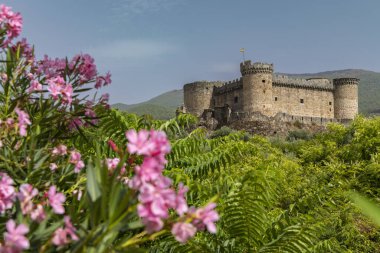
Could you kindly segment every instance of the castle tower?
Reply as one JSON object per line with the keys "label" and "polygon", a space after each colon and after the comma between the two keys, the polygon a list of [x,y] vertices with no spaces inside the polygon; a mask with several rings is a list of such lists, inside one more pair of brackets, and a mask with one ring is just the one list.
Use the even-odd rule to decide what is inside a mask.
{"label": "castle tower", "polygon": [[272,105],[272,86],[273,68],[273,64],[259,63],[251,63],[251,61],[246,61],[240,64],[240,70],[242,75],[243,83],[243,111],[250,113],[255,112],[259,112],[267,116],[273,116]]}
{"label": "castle tower", "polygon": [[336,119],[343,120],[352,120],[358,113],[358,87],[359,79],[355,78],[341,78],[333,80],[334,88],[334,115]]}
{"label": "castle tower", "polygon": [[214,86],[219,87],[224,84],[221,82],[215,82],[199,81],[197,82],[189,83],[184,85],[184,103],[186,108],[188,112],[199,117],[201,116],[204,110],[212,107],[211,104],[213,94]]}

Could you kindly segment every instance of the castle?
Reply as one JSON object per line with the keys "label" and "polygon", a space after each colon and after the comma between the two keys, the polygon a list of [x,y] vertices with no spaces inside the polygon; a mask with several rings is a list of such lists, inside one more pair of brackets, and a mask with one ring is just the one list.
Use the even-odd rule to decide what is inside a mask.
{"label": "castle", "polygon": [[241,78],[226,83],[217,81],[213,82],[201,81],[190,83],[184,85],[184,106],[187,112],[206,119],[216,119],[221,126],[235,120],[276,120],[288,122],[300,121],[299,123],[324,125],[329,122],[350,122],[358,112],[358,88],[359,78],[340,78],[331,80],[324,78],[313,78],[305,79],[273,74],[273,64],[245,61],[240,64]]}

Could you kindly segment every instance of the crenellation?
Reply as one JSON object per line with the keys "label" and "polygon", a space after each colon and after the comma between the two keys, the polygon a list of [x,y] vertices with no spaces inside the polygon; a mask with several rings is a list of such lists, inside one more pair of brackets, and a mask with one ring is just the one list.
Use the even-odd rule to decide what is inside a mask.
{"label": "crenellation", "polygon": [[222,123],[227,123],[234,120],[248,119],[253,120],[274,119],[282,121],[299,121],[306,124],[315,124],[324,125],[329,122],[347,122],[353,119],[358,112],[358,89],[359,79],[347,77],[330,80],[322,77],[305,78],[296,78],[283,75],[273,74],[273,64],[258,62],[253,63],[249,60],[240,63],[241,77],[227,82],[215,82],[203,81],[186,84],[184,88],[185,106],[190,113],[200,116],[206,109],[209,115],[212,111],[216,120]]}

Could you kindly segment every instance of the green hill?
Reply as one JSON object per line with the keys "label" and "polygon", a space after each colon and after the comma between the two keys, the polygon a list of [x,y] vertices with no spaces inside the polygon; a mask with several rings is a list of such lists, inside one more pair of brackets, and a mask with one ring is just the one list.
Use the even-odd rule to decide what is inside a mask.
{"label": "green hill", "polygon": [[169,119],[174,117],[176,108],[183,103],[183,90],[175,90],[166,92],[145,102],[130,105],[119,103],[112,105],[112,107],[121,110],[130,112],[139,115],[148,114],[152,115],[155,119]]}
{"label": "green hill", "polygon": [[[359,109],[360,113],[367,114],[375,113],[380,111],[380,73],[371,71],[356,69],[348,69],[344,70],[330,71],[316,73],[294,74],[283,74],[289,76],[306,78],[315,77],[323,77],[331,79],[342,77],[355,77],[360,79],[359,92]],[[128,105],[120,103],[112,105],[112,107],[138,114],[138,115],[149,114],[158,119],[167,119],[174,116],[176,108],[183,103],[183,90],[174,90],[162,94],[147,101],[141,103]]]}

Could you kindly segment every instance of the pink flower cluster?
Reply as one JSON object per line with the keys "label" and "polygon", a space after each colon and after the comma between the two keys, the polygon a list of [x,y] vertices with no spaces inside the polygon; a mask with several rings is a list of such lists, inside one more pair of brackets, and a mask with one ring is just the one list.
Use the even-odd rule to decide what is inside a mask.
{"label": "pink flower cluster", "polygon": [[[38,196],[38,190],[29,184],[23,184],[19,187],[19,191],[17,194],[13,185],[13,180],[5,173],[0,173],[0,211],[3,215],[6,209],[12,208],[16,198],[19,200],[21,211],[24,216],[28,215],[34,221],[41,222],[46,219],[46,214],[43,205],[47,202],[34,203],[34,199]],[[7,230],[4,234],[5,244],[0,246],[0,252],[21,252],[24,250],[29,248],[29,241],[25,236],[29,231],[28,227],[23,224],[16,226],[16,223],[12,220],[8,220],[6,226]],[[55,245],[59,246],[67,244],[72,240],[78,240],[79,238],[76,234],[76,230],[71,223],[70,219],[68,216],[64,217],[65,228],[58,228],[54,233],[52,241]],[[65,212],[63,205],[66,199],[63,193],[57,192],[56,186],[51,186],[46,194],[48,204],[52,207],[54,213],[59,214],[64,214]]]}
{"label": "pink flower cluster", "polygon": [[12,208],[13,204],[13,202],[16,196],[15,189],[13,185],[14,183],[12,179],[5,173],[0,173],[0,213],[3,214],[8,209]]}
{"label": "pink flower cluster", "polygon": [[0,30],[6,30],[6,36],[1,43],[1,47],[7,47],[10,42],[21,33],[22,27],[23,22],[20,13],[14,13],[11,9],[11,7],[8,7],[2,4],[0,6]]}
{"label": "pink flower cluster", "polygon": [[49,90],[51,96],[54,100],[58,100],[60,97],[63,104],[68,104],[69,106],[72,102],[73,89],[71,84],[65,82],[65,81],[62,77],[58,76],[58,77],[51,78],[47,80],[48,86],[48,92]]}
{"label": "pink flower cluster", "polygon": [[26,136],[27,134],[27,133],[26,129],[28,125],[31,125],[30,118],[29,120],[29,115],[24,111],[18,108],[16,108],[15,111],[18,116],[18,122],[19,132],[21,136]]}
{"label": "pink flower cluster", "polygon": [[4,241],[5,241],[4,245],[0,245],[0,252],[9,253],[18,253],[30,247],[30,245],[29,240],[24,236],[29,232],[29,228],[25,225],[21,224],[17,226],[14,220],[10,219],[6,224],[7,232],[4,233]]}
{"label": "pink flower cluster", "polygon": [[97,69],[95,64],[95,60],[88,54],[79,54],[75,56],[74,56],[69,65],[71,69],[75,69],[79,75],[80,83],[84,83],[88,82],[92,80],[96,77],[97,73]]}
{"label": "pink flower cluster", "polygon": [[76,234],[76,230],[74,226],[72,224],[69,216],[65,216],[64,219],[65,227],[63,228],[59,228],[54,232],[52,240],[53,244],[57,246],[62,246],[70,243],[72,239],[74,241],[80,240]]}
{"label": "pink flower cluster", "polygon": [[85,166],[84,162],[81,159],[81,154],[79,152],[75,151],[71,151],[70,156],[70,163],[71,163],[75,165],[74,171],[75,173],[79,173]]}
{"label": "pink flower cluster", "polygon": [[[139,191],[138,198],[140,202],[137,208],[138,213],[146,227],[147,232],[151,233],[162,229],[164,225],[163,220],[169,218],[169,209],[174,209],[180,217],[180,221],[174,224],[172,228],[172,232],[176,239],[181,242],[185,242],[195,234],[197,230],[203,230],[206,226],[211,233],[216,233],[216,228],[214,223],[219,219],[218,215],[214,209],[216,205],[214,203],[210,204],[204,208],[197,209],[193,208],[189,209],[185,197],[187,190],[181,183],[177,192],[170,187],[172,183],[170,179],[161,175],[166,163],[165,155],[170,152],[170,145],[164,132],[151,130],[151,131],[142,130],[138,132],[134,130],[126,131],[126,136],[128,140],[127,148],[130,154],[144,155],[143,163],[135,167],[135,174],[129,183],[130,187]],[[193,221],[190,223],[186,222],[189,219]]]}
{"label": "pink flower cluster", "polygon": [[56,186],[51,186],[49,189],[48,194],[48,198],[50,206],[53,208],[53,212],[57,214],[64,214],[65,211],[63,205],[66,199],[64,195],[64,194],[61,193],[56,191]]}

